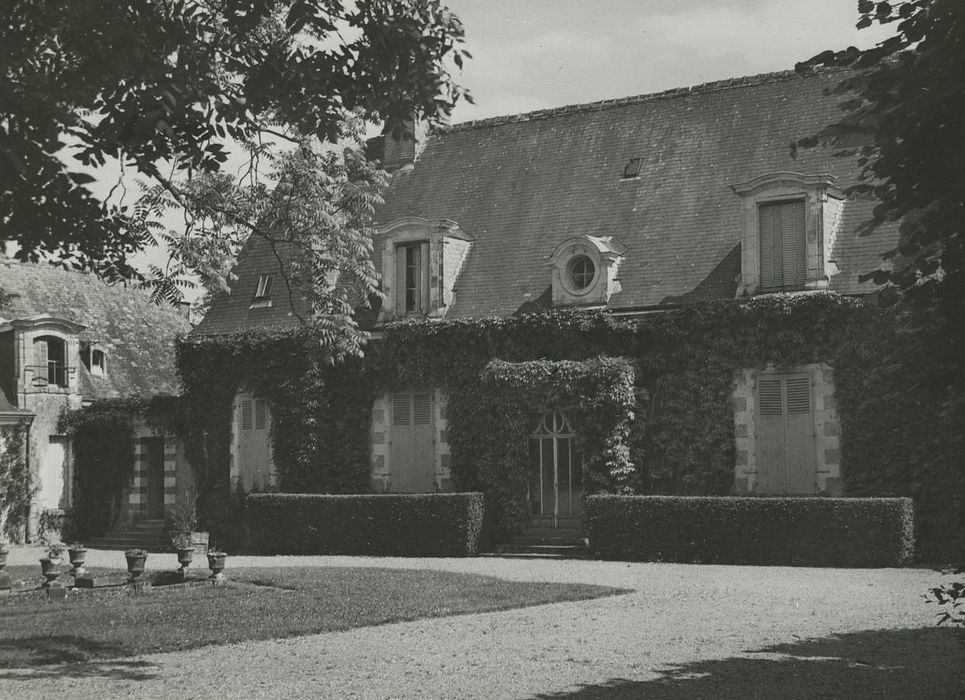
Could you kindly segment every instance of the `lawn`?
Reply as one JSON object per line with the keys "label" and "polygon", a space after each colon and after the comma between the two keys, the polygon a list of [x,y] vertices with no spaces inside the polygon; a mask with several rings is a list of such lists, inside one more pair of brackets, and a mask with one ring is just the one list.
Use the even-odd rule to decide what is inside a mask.
{"label": "lawn", "polygon": [[[579,584],[516,582],[479,575],[433,571],[368,568],[301,568],[233,569],[227,587],[199,586],[134,595],[81,597],[64,603],[49,603],[40,598],[0,604],[0,667],[30,666],[171,651],[216,644],[297,636],[409,620],[498,610],[600,597],[625,592],[617,588]],[[121,571],[93,570],[100,583],[122,579]],[[13,577],[35,576],[36,568],[10,567]]]}

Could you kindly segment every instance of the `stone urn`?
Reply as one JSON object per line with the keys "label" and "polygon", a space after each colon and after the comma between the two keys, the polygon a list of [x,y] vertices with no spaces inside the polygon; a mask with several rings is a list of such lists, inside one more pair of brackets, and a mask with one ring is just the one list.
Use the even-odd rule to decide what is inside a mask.
{"label": "stone urn", "polygon": [[87,548],[80,544],[73,544],[68,549],[68,555],[71,566],[69,573],[73,578],[83,576],[87,573],[84,566],[86,558]]}
{"label": "stone urn", "polygon": [[217,583],[223,582],[225,578],[223,571],[225,567],[226,554],[222,552],[212,551],[207,554],[209,566],[212,573],[209,579]]}
{"label": "stone urn", "polygon": [[129,576],[128,583],[136,583],[143,574],[145,569],[147,554],[144,550],[136,549],[126,550],[125,555]]}
{"label": "stone urn", "polygon": [[42,585],[43,588],[48,588],[58,579],[61,574],[60,565],[62,561],[58,558],[44,557],[39,560],[41,565],[42,573],[46,580]]}
{"label": "stone urn", "polygon": [[180,565],[179,572],[183,578],[186,577],[187,569],[193,561],[194,547],[192,546],[185,547],[181,547],[177,548],[177,559]]}

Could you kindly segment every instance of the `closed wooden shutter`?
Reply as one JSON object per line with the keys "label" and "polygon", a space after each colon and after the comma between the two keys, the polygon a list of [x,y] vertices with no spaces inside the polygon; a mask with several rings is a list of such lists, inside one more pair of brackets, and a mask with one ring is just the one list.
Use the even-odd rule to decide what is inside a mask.
{"label": "closed wooden shutter", "polygon": [[806,375],[761,377],[758,380],[757,433],[756,465],[758,484],[757,491],[766,494],[808,494],[816,492],[816,454],[810,377]]}
{"label": "closed wooden shutter", "polygon": [[392,419],[389,460],[392,477],[392,491],[397,492],[430,492],[434,490],[434,463],[432,405],[432,392],[400,392],[392,395]]}
{"label": "closed wooden shutter", "polygon": [[265,430],[267,422],[267,410],[266,401],[263,399],[255,399],[254,404],[254,428],[258,430]]}
{"label": "closed wooden shutter", "polygon": [[803,289],[806,279],[806,256],[805,207],[804,200],[763,204],[759,209],[760,256],[761,287],[762,291]]}
{"label": "closed wooden shutter", "polygon": [[40,366],[46,369],[48,362],[48,344],[46,340],[38,340],[34,342],[35,354],[35,363]]}
{"label": "closed wooden shutter", "polygon": [[253,409],[251,400],[243,400],[241,403],[241,428],[244,430],[251,430],[253,427]]}

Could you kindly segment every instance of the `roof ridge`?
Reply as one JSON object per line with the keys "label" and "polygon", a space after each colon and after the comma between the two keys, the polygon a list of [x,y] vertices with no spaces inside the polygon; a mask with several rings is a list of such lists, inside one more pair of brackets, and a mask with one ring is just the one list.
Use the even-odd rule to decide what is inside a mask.
{"label": "roof ridge", "polygon": [[847,68],[832,68],[811,69],[807,72],[799,72],[793,69],[725,79],[684,87],[679,87],[657,92],[569,105],[521,113],[491,117],[444,126],[433,129],[433,133],[444,134],[502,125],[540,120],[568,114],[598,111],[609,108],[629,105],[690,95],[702,94],[740,87],[752,86],[783,82],[799,78],[807,78],[834,72],[844,72]]}

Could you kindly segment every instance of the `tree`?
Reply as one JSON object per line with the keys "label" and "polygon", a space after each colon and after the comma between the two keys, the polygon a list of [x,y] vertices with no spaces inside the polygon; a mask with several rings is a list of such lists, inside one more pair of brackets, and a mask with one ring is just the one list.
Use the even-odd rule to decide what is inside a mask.
{"label": "tree", "polygon": [[[383,121],[394,131],[415,114],[436,121],[445,119],[465,92],[451,78],[448,65],[462,66],[462,25],[438,0],[12,0],[3,0],[0,33],[0,239],[17,244],[16,258],[30,262],[49,256],[62,264],[92,270],[109,280],[137,277],[129,257],[160,238],[172,255],[172,266],[153,270],[155,294],[171,299],[187,271],[197,272],[213,289],[225,283],[224,257],[249,233],[279,237],[283,222],[269,214],[283,191],[289,215],[299,211],[298,232],[286,235],[303,246],[314,216],[314,236],[334,235],[340,223],[359,230],[360,218],[378,199],[379,177],[359,159],[359,119]],[[369,287],[375,282],[361,255],[334,255],[343,244],[360,245],[357,236],[335,237],[302,266],[301,280],[331,279],[331,268],[357,261],[349,276]],[[106,196],[96,195],[90,171],[114,162],[144,181],[136,206],[124,201],[125,178]],[[246,184],[220,172],[232,149],[248,152]],[[174,205],[185,209],[182,231],[165,230],[155,218]],[[345,310],[324,294],[312,300],[316,311]],[[342,219],[330,208],[309,202],[315,196],[333,197]],[[341,140],[342,150],[321,147]]]}
{"label": "tree", "polygon": [[[887,2],[858,1],[859,27],[894,23],[896,33],[869,51],[826,51],[798,67],[805,71],[821,65],[849,68],[836,90],[842,97],[843,117],[814,137],[798,142],[806,147],[822,141],[844,145],[842,155],[858,158],[863,177],[850,193],[872,194],[878,202],[864,232],[871,235],[885,221],[899,222],[899,244],[885,256],[888,264],[868,275],[894,292],[900,330],[885,362],[869,380],[878,388],[879,402],[865,411],[889,411],[893,416],[894,434],[886,436],[907,460],[907,487],[916,498],[916,521],[924,539],[941,539],[948,561],[959,560],[965,543],[965,470],[960,459],[965,449],[965,253],[965,4],[959,0],[910,0]],[[955,602],[961,589],[948,588],[945,600]]]}
{"label": "tree", "polygon": [[965,77],[965,4],[958,0],[910,0],[891,2],[858,1],[859,29],[877,24],[897,23],[895,34],[868,51],[827,51],[800,65],[798,70],[810,70],[819,65],[854,68],[836,89],[842,96],[843,119],[825,128],[817,137],[802,140],[801,145],[810,146],[820,140],[833,143],[864,141],[863,145],[843,149],[842,155],[857,155],[863,170],[861,183],[852,188],[852,193],[872,193],[879,202],[864,233],[871,233],[882,221],[901,221],[899,245],[886,256],[892,267],[872,273],[878,283],[890,282],[905,298],[929,311],[948,316],[960,314],[965,296]]}

